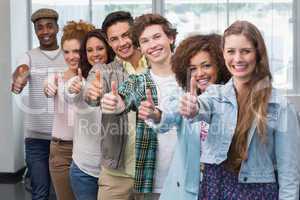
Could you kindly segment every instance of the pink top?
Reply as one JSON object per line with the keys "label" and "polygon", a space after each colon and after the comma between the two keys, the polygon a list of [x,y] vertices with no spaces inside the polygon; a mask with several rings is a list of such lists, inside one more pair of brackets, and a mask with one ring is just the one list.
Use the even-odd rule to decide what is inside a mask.
{"label": "pink top", "polygon": [[73,140],[74,119],[74,117],[72,105],[67,103],[64,99],[64,92],[65,82],[63,79],[63,74],[59,74],[58,79],[58,89],[57,93],[54,98],[54,111],[55,111],[53,123],[52,133],[52,137],[58,138],[64,140],[69,140],[67,141]]}

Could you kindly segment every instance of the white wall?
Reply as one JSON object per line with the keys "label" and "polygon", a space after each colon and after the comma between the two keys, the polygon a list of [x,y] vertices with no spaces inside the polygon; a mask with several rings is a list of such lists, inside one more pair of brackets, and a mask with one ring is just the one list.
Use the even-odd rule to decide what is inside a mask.
{"label": "white wall", "polygon": [[[28,12],[28,0],[11,0],[11,70],[14,71],[16,67],[16,60],[21,56],[28,50],[29,46],[29,39],[28,20],[30,15]],[[16,171],[21,168],[25,165],[24,160],[24,147],[23,124],[23,114],[18,107],[15,102],[15,96],[13,99],[13,122],[14,140],[15,148],[14,146],[15,153],[14,162],[15,166],[14,170]],[[19,98],[21,97],[16,97]]]}
{"label": "white wall", "polygon": [[14,158],[12,154],[12,148],[9,147],[13,145],[13,140],[12,133],[13,135],[12,126],[12,114],[11,110],[12,108],[11,97],[9,91],[9,84],[8,77],[11,73],[10,66],[10,59],[11,55],[10,50],[10,23],[9,19],[10,13],[10,4],[9,0],[2,0],[0,3],[0,24],[2,30],[0,34],[0,67],[1,65],[0,82],[1,87],[0,92],[0,126],[1,130],[0,137],[0,161],[1,159],[0,168],[1,172],[9,170],[14,167]]}
{"label": "white wall", "polygon": [[0,173],[13,173],[24,167],[24,144],[22,124],[22,114],[15,102],[20,97],[16,97],[10,93],[11,74],[15,67],[17,58],[25,52],[28,48],[27,6],[27,0],[0,0],[0,25],[2,30],[0,33],[0,65],[1,69],[0,78],[0,153]]}

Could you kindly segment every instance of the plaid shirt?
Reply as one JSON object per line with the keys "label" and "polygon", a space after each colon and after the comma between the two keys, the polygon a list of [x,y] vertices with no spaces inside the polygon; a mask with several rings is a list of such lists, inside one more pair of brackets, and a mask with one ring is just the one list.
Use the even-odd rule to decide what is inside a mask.
{"label": "plaid shirt", "polygon": [[[152,192],[153,188],[153,180],[155,168],[156,159],[157,141],[157,135],[151,128],[147,126],[143,120],[137,119],[136,134],[136,164],[135,181],[134,188],[137,192],[148,193]],[[119,87],[119,93],[124,99],[127,110],[133,110],[138,111],[138,108],[141,102],[142,101],[146,100],[146,89],[150,89],[152,94],[153,101],[157,107],[158,103],[156,87],[151,77],[149,69],[145,73],[138,75],[130,75],[128,79]]]}

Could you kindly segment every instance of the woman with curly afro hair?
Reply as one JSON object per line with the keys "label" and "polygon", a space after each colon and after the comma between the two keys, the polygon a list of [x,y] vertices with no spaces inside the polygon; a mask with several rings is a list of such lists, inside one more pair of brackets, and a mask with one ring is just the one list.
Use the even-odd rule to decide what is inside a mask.
{"label": "woman with curly afro hair", "polygon": [[177,48],[175,53],[172,58],[172,69],[175,73],[178,84],[185,90],[189,89],[189,85],[191,76],[195,75],[197,82],[198,93],[203,93],[209,84],[224,84],[229,80],[231,76],[225,65],[221,45],[221,41],[222,37],[217,34],[210,34],[208,35],[197,35],[191,36],[182,41]]}

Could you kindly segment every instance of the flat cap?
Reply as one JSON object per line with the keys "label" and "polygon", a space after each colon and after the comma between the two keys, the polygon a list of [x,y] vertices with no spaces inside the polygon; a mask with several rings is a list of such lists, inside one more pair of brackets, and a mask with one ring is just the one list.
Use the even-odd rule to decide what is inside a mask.
{"label": "flat cap", "polygon": [[42,8],[38,10],[33,13],[31,17],[31,21],[34,23],[38,20],[42,18],[51,18],[57,20],[58,20],[58,14],[55,10],[46,8]]}

